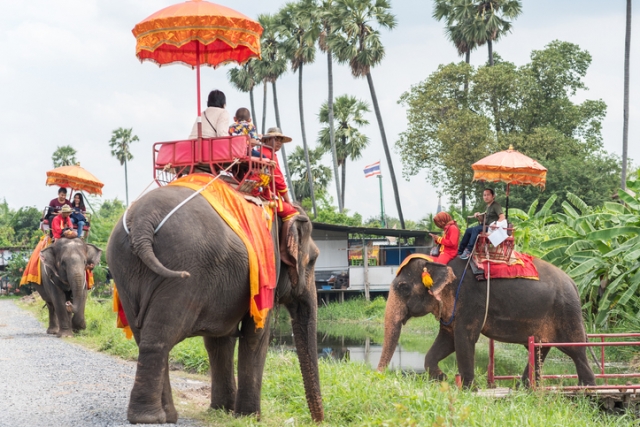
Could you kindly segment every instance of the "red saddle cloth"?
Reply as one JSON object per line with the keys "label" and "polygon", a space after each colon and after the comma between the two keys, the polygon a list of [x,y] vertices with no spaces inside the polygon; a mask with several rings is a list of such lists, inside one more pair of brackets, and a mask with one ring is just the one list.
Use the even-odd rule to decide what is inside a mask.
{"label": "red saddle cloth", "polygon": [[491,279],[521,278],[535,280],[539,280],[539,275],[537,269],[533,263],[534,257],[528,254],[520,253],[513,251],[509,262],[494,262],[488,261],[480,262],[476,262],[478,268],[484,271],[485,279],[487,275],[488,264],[490,264],[490,270],[489,274]]}

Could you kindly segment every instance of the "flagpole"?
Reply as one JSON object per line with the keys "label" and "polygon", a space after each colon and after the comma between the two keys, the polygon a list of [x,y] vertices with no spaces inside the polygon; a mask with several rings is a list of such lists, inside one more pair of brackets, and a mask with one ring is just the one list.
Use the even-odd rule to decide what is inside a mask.
{"label": "flagpole", "polygon": [[378,175],[379,180],[380,192],[381,212],[381,226],[382,228],[386,228],[384,210],[383,195],[382,178],[382,174]]}

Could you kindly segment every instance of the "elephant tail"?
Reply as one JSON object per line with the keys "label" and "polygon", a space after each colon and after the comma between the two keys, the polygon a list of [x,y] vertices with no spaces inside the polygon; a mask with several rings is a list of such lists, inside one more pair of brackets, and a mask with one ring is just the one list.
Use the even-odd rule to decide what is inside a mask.
{"label": "elephant tail", "polygon": [[153,250],[153,241],[154,231],[153,224],[149,221],[145,221],[142,224],[137,222],[132,226],[130,234],[130,240],[133,252],[145,265],[155,273],[160,276],[168,278],[186,278],[190,277],[189,271],[177,271],[171,270],[164,266],[156,256]]}

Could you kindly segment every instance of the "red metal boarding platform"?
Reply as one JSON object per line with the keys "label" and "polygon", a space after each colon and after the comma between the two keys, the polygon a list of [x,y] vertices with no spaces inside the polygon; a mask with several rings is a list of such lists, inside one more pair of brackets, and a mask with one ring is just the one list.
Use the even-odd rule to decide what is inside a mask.
{"label": "red metal boarding platform", "polygon": [[[589,340],[600,340],[595,342],[571,343],[544,343],[536,342],[534,337],[529,337],[528,344],[529,381],[533,390],[546,390],[561,393],[567,395],[588,395],[596,397],[604,401],[605,406],[609,409],[613,408],[616,402],[620,402],[624,408],[631,403],[640,402],[640,384],[627,382],[623,384],[608,384],[610,379],[623,379],[640,378],[640,373],[605,373],[605,347],[640,346],[640,341],[606,341],[610,339],[633,338],[640,338],[640,333],[620,333],[618,334],[587,334]],[[600,347],[600,373],[594,372],[596,379],[602,379],[604,384],[592,386],[566,386],[562,385],[550,386],[544,386],[536,383],[535,370],[535,349],[544,347]],[[489,343],[488,388],[495,388],[496,381],[511,380],[520,380],[522,375],[495,375],[495,357],[494,340],[490,339]],[[567,379],[576,379],[577,375],[573,374],[561,375],[544,375],[540,368],[540,384],[546,379],[558,380]]]}

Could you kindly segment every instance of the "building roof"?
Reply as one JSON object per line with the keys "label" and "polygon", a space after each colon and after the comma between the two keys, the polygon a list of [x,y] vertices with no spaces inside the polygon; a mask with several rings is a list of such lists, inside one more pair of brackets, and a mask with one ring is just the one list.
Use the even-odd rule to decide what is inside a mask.
{"label": "building roof", "polygon": [[401,238],[418,237],[424,238],[428,235],[429,231],[425,230],[410,230],[381,228],[359,227],[313,222],[313,226],[314,230],[319,230],[341,232],[348,234],[361,234],[390,237],[389,236]]}

